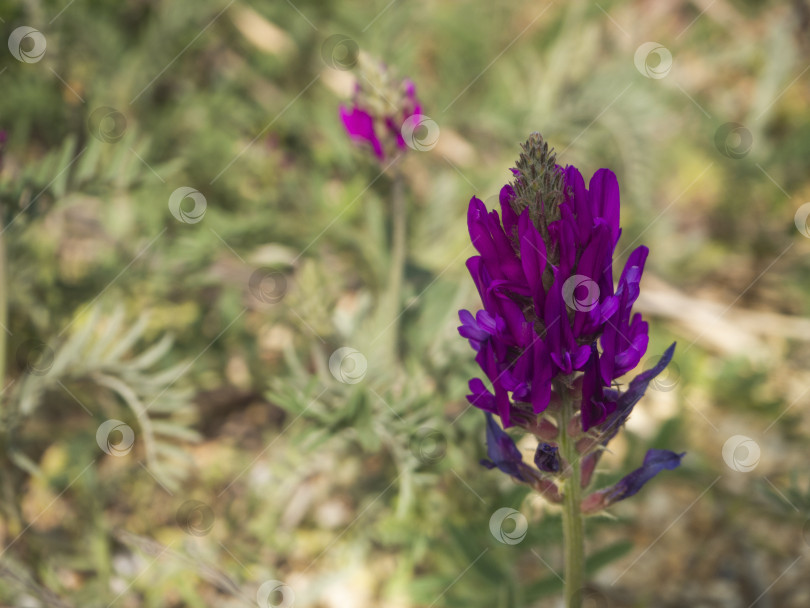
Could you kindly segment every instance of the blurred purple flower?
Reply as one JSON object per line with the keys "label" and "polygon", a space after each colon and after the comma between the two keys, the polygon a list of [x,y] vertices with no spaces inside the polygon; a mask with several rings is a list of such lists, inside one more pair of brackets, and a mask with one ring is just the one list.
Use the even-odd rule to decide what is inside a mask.
{"label": "blurred purple flower", "polygon": [[[340,117],[347,132],[353,140],[370,145],[374,156],[381,161],[397,151],[403,151],[408,148],[401,132],[403,122],[413,115],[421,113],[421,105],[416,96],[415,85],[410,79],[404,79],[393,95],[380,95],[376,90],[366,91],[358,82],[350,107],[341,105],[339,109]],[[374,111],[374,107],[385,107],[386,111]],[[372,100],[373,96],[383,98]],[[386,71],[383,65],[379,70]],[[394,96],[394,101],[388,100]]]}

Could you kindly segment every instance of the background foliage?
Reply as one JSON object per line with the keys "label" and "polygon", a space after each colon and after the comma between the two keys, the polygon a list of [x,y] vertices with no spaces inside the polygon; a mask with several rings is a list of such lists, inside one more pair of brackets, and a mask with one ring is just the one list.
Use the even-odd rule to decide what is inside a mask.
{"label": "background foliage", "polygon": [[[806,468],[810,243],[794,224],[794,213],[810,198],[809,7],[806,2],[739,2],[401,3],[76,1],[0,2],[4,37],[23,24],[39,29],[48,41],[43,60],[27,64],[0,52],[0,129],[7,131],[0,185],[9,307],[2,443],[0,603],[13,606],[254,606],[265,582],[281,579],[295,592],[295,606],[552,606],[561,568],[559,515],[477,461],[483,456],[483,418],[463,400],[474,365],[468,345],[455,334],[457,308],[475,306],[476,295],[462,262],[471,254],[464,217],[470,195],[492,202],[527,133],[536,129],[587,176],[605,165],[617,172],[623,195],[622,249],[643,241],[652,248],[640,306],[652,323],[651,358],[676,338],[680,344],[667,382],[643,401],[599,479],[606,484],[637,465],[647,446],[689,451],[682,468],[661,478],[607,518],[588,521],[593,606],[806,606],[810,500]],[[416,82],[424,110],[442,129],[436,148],[405,158],[409,235],[399,340],[392,345],[387,306],[390,176],[350,143],[337,119],[337,105],[351,93],[352,77],[323,43],[338,33]],[[490,515],[503,505],[519,509],[530,519],[527,537],[517,545],[500,544],[489,531]],[[346,345],[359,351],[369,366],[361,383],[341,383],[329,371],[330,354]],[[673,66],[663,78],[646,78],[633,63],[637,48],[655,40],[672,52]],[[171,192],[184,185],[199,190],[208,202],[200,222],[182,223],[168,209]],[[720,452],[733,435],[751,437],[762,453],[754,471],[733,471]],[[131,452],[107,454],[95,434],[111,418],[134,429]]]}

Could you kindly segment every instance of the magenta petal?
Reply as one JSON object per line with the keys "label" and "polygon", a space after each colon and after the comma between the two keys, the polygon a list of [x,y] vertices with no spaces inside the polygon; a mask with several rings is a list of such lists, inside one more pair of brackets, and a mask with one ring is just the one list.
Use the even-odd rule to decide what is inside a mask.
{"label": "magenta petal", "polygon": [[353,139],[370,143],[372,146],[375,156],[380,159],[384,157],[382,146],[374,130],[374,121],[371,115],[357,107],[355,107],[350,111],[342,105],[340,108],[340,116],[345,127],[348,133]]}
{"label": "magenta petal", "polygon": [[591,401],[588,403],[583,405],[581,409],[582,425],[583,431],[587,431],[594,426],[604,421],[607,415],[606,409],[604,403],[595,401]]}
{"label": "magenta petal", "polygon": [[467,395],[468,402],[472,405],[487,412],[496,413],[495,400],[494,396],[486,388],[483,382],[478,378],[474,378],[469,381],[469,386],[471,394]]}
{"label": "magenta petal", "polygon": [[468,227],[473,246],[478,250],[489,273],[495,279],[506,279],[518,286],[523,283],[523,272],[519,261],[511,244],[503,231],[497,211],[488,212],[483,202],[476,197],[472,197],[468,209]]}
{"label": "magenta petal", "polygon": [[515,195],[512,186],[507,184],[500,190],[499,199],[504,230],[508,238],[515,236],[518,222],[518,217],[511,205],[511,201]]}
{"label": "magenta petal", "polygon": [[486,208],[483,202],[476,197],[472,197],[469,204],[467,217],[469,234],[473,245],[479,252],[483,261],[488,267],[494,263],[497,265],[497,253],[489,233]]}
{"label": "magenta petal", "polygon": [[401,126],[396,123],[393,118],[387,117],[384,122],[387,129],[389,133],[394,139],[398,148],[401,150],[407,150],[407,145],[401,133]]}
{"label": "magenta petal", "polygon": [[541,315],[543,310],[545,296],[542,279],[547,263],[547,256],[546,247],[541,236],[530,220],[526,209],[519,218],[520,252],[520,258],[525,278],[529,286],[529,290],[534,302],[536,314]]}
{"label": "magenta petal", "polygon": [[582,175],[575,167],[570,166],[565,169],[565,182],[569,192],[567,198],[572,209],[577,218],[580,234],[586,234],[594,227],[594,221],[593,214],[591,210],[588,195]]}
{"label": "magenta petal", "polygon": [[534,413],[540,413],[546,409],[550,401],[551,393],[551,388],[552,368],[550,359],[545,345],[541,339],[537,338],[534,343],[533,348],[533,363],[534,367],[531,388],[531,398]]}
{"label": "magenta petal", "polygon": [[471,257],[466,261],[466,265],[476,287],[479,293],[479,295],[486,308],[487,304],[486,294],[491,280],[484,266],[482,257],[480,255]]}
{"label": "magenta petal", "polygon": [[595,218],[600,217],[607,221],[610,228],[613,244],[618,240],[619,232],[619,217],[620,195],[617,178],[613,172],[607,169],[599,169],[594,174],[589,184],[589,194],[592,212]]}
{"label": "magenta petal", "polygon": [[573,369],[580,370],[586,364],[589,358],[591,353],[591,348],[587,345],[583,345],[575,350],[573,357]]}

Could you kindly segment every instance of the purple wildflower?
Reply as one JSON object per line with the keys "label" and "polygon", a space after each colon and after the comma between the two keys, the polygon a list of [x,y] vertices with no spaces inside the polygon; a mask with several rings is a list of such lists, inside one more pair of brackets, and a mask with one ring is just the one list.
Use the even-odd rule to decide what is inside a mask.
{"label": "purple wildflower", "polygon": [[[347,132],[353,140],[370,145],[374,155],[379,161],[408,148],[401,132],[403,122],[413,115],[421,113],[421,105],[416,96],[415,84],[407,78],[395,85],[389,83],[387,94],[381,96],[376,88],[367,91],[357,83],[350,108],[340,105],[339,114]],[[387,70],[382,66],[379,71],[388,78]]]}
{"label": "purple wildflower", "polygon": [[[470,237],[479,254],[466,261],[484,307],[475,316],[467,310],[460,311],[460,334],[469,340],[489,387],[478,377],[470,381],[469,403],[487,412],[488,440],[500,442],[490,450],[491,465],[526,483],[530,476],[545,479],[563,469],[556,445],[541,441],[535,458],[536,470],[515,457],[516,448],[507,453],[503,430],[496,434],[492,414],[500,416],[504,428],[515,425],[547,439],[549,426],[554,426],[561,392],[578,403],[577,428],[557,429],[576,440],[583,462],[583,486],[588,483],[603,447],[624,423],[652,379],[671,361],[674,343],[654,368],[639,375],[624,392],[612,388],[618,379],[636,367],[648,348],[648,324],[633,310],[649,249],[641,245],[630,254],[614,290],[613,259],[621,231],[619,221],[620,194],[616,175],[604,168],[595,173],[587,186],[578,169],[556,165],[556,157],[539,134],[531,134],[512,173],[514,178],[500,192],[500,211],[489,211],[475,196],[470,201],[467,218]],[[653,458],[610,493],[605,505],[635,493],[646,481],[661,470],[677,466],[681,456]]]}

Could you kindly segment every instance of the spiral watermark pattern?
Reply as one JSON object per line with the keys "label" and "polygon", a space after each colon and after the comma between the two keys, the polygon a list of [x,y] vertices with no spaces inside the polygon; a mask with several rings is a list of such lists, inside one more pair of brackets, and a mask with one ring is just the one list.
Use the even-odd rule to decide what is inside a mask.
{"label": "spiral watermark pattern", "polygon": [[733,122],[729,122],[720,126],[715,133],[715,145],[719,152],[725,156],[732,159],[740,159],[746,156],[751,150],[753,143],[753,136],[750,130],[740,123]]}
{"label": "spiral watermark pattern", "polygon": [[419,461],[427,465],[434,464],[443,459],[446,453],[447,441],[443,433],[431,427],[422,427],[412,436],[409,444],[411,451]]}
{"label": "spiral watermark pattern", "polygon": [[348,384],[356,384],[363,380],[367,371],[368,363],[366,357],[356,349],[349,347],[341,347],[332,353],[329,360],[329,369],[333,376],[339,381]]}
{"label": "spiral watermark pattern", "polygon": [[651,79],[661,79],[667,76],[671,69],[673,64],[673,59],[672,55],[668,49],[659,43],[655,42],[646,42],[639,46],[634,55],[634,63],[637,70],[644,76]]}
{"label": "spiral watermark pattern", "polygon": [[321,48],[321,55],[324,62],[330,68],[344,71],[353,68],[357,63],[359,55],[359,46],[353,39],[348,36],[341,34],[337,34],[329,37],[325,40]]}
{"label": "spiral watermark pattern", "polygon": [[115,143],[122,139],[126,130],[127,125],[127,121],[124,115],[114,108],[107,106],[102,106],[97,108],[89,115],[87,123],[90,134],[95,138],[104,143]]}
{"label": "spiral watermark pattern", "polygon": [[281,301],[287,293],[287,283],[286,276],[282,272],[268,268],[260,268],[252,273],[249,282],[249,288],[254,297],[260,301],[269,304],[275,304]]}
{"label": "spiral watermark pattern", "polygon": [[135,441],[135,435],[131,427],[119,420],[115,419],[110,419],[101,424],[97,430],[96,439],[99,446],[106,454],[119,457],[127,455],[131,451]]}
{"label": "spiral watermark pattern", "polygon": [[587,276],[581,275],[573,275],[564,282],[562,288],[562,295],[566,304],[570,309],[582,312],[588,312],[598,305],[600,294],[600,290],[598,284]]}
{"label": "spiral watermark pattern", "polygon": [[291,587],[278,580],[270,580],[262,584],[257,591],[257,603],[260,608],[291,608],[294,604],[295,595]]}
{"label": "spiral watermark pattern", "polygon": [[41,376],[47,374],[53,365],[54,357],[54,352],[48,345],[41,341],[36,339],[30,339],[20,344],[16,351],[16,360],[20,368],[24,370],[28,374]]}
{"label": "spiral watermark pattern", "polygon": [[802,235],[810,239],[810,225],[808,225],[808,221],[810,218],[810,202],[807,202],[798,208],[794,217],[794,221],[797,228]]}
{"label": "spiral watermark pattern", "polygon": [[8,48],[12,55],[19,61],[23,63],[38,63],[44,56],[47,46],[46,38],[41,32],[32,27],[26,26],[21,26],[12,31],[8,39]]}
{"label": "spiral watermark pattern", "polygon": [[[490,531],[494,538],[503,544],[512,545],[519,544],[526,537],[528,530],[528,522],[525,516],[520,512],[514,509],[507,507],[503,507],[494,512],[490,519],[489,525]],[[506,520],[514,523],[514,528],[510,531],[504,530]]]}
{"label": "spiral watermark pattern", "polygon": [[603,594],[593,589],[584,588],[579,590],[577,594],[578,600],[574,603],[581,606],[581,608],[610,608],[610,603],[607,597]]}
{"label": "spiral watermark pattern", "polygon": [[214,513],[210,506],[198,500],[188,500],[181,505],[176,514],[176,523],[187,533],[196,536],[204,536],[208,534],[213,527],[215,518]]}
{"label": "spiral watermark pattern", "polygon": [[[203,194],[191,187],[180,187],[173,191],[169,199],[168,205],[171,213],[178,221],[188,224],[195,224],[202,220],[206,210],[207,202]],[[194,203],[193,209],[187,211],[182,209],[181,204],[185,198],[190,198]]]}
{"label": "spiral watermark pattern", "polygon": [[742,435],[734,435],[725,442],[722,449],[722,456],[727,466],[733,470],[740,472],[749,472],[756,468],[759,462],[761,453],[760,447],[752,438]]}
{"label": "spiral watermark pattern", "polygon": [[404,121],[401,128],[401,136],[408,147],[417,151],[428,151],[433,149],[437,145],[440,133],[439,125],[428,116],[420,114],[413,114]]}

